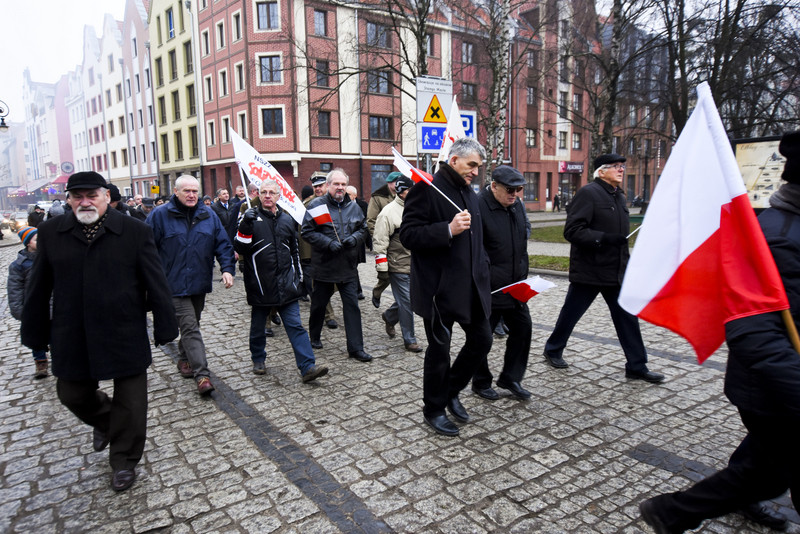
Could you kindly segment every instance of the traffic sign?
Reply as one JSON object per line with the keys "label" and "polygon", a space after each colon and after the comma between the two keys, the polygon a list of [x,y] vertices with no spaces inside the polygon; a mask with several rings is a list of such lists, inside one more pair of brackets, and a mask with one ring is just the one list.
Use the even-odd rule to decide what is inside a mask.
{"label": "traffic sign", "polygon": [[446,130],[446,126],[438,126],[424,123],[418,125],[418,136],[422,150],[431,152],[438,153],[442,145],[443,137]]}
{"label": "traffic sign", "polygon": [[423,122],[443,123],[445,124],[447,123],[447,119],[436,94],[432,98],[425,115]]}
{"label": "traffic sign", "polygon": [[475,123],[476,125],[476,111],[465,111],[461,110],[460,113],[465,134],[468,137],[476,138]]}
{"label": "traffic sign", "polygon": [[417,108],[417,151],[423,153],[438,153],[446,126],[449,112],[452,104],[452,81],[432,76],[423,76],[416,78]]}

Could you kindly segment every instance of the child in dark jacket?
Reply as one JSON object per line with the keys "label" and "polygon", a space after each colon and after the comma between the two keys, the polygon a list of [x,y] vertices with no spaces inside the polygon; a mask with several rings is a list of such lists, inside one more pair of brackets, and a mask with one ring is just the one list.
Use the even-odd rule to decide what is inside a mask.
{"label": "child in dark jacket", "polygon": [[[11,314],[15,319],[20,320],[25,299],[26,288],[30,271],[37,251],[37,228],[30,226],[25,226],[18,231],[18,235],[25,249],[19,252],[17,258],[9,267],[9,273],[7,285],[9,306]],[[33,355],[35,362],[35,378],[40,379],[48,376],[48,363],[46,350],[34,350]]]}

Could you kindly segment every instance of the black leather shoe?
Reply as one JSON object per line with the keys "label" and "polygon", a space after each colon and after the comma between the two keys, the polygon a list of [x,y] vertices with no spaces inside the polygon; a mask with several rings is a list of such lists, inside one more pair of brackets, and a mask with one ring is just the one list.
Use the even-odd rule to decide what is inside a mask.
{"label": "black leather shoe", "polygon": [[550,365],[555,368],[567,368],[569,365],[565,362],[561,356],[551,356],[544,352],[544,356]]}
{"label": "black leather shoe", "polygon": [[531,393],[523,388],[519,382],[511,381],[505,382],[507,381],[497,380],[497,386],[504,389],[511,391],[512,395],[522,400],[527,400],[531,398]]}
{"label": "black leather shoe", "polygon": [[114,491],[120,492],[129,488],[133,483],[136,477],[135,470],[133,469],[124,469],[113,472],[111,484]]}
{"label": "black leather shoe", "polygon": [[325,322],[326,326],[330,329],[334,329],[338,328],[338,324],[336,320],[335,319],[331,319]]}
{"label": "black leather shoe", "polygon": [[456,420],[460,422],[465,423],[469,422],[470,417],[466,410],[460,402],[459,398],[456,396],[449,400],[447,404],[447,407]]}
{"label": "black leather shoe", "polygon": [[108,445],[110,440],[105,433],[95,427],[93,430],[93,449],[98,452],[104,450]]}
{"label": "black leather shoe", "polygon": [[451,421],[450,421],[446,415],[442,414],[442,415],[431,417],[424,416],[425,422],[434,429],[436,433],[446,436],[459,436],[459,428]]}
{"label": "black leather shoe", "polygon": [[376,308],[379,308],[380,306],[380,298],[376,298],[374,295],[371,299],[371,301],[372,305]]}
{"label": "black leather shoe", "polygon": [[625,376],[627,379],[643,380],[650,383],[659,383],[663,382],[665,378],[664,375],[647,370],[642,372],[636,372],[626,371]]}
{"label": "black leather shoe", "polygon": [[276,325],[281,325],[282,322],[281,319],[279,315],[275,315],[271,317],[271,321]]}
{"label": "black leather shoe", "polygon": [[473,386],[472,391],[480,397],[492,401],[499,399],[499,395],[494,389],[490,387],[482,388],[477,388]]}
{"label": "black leather shoe", "polygon": [[359,292],[357,295],[357,299],[360,300],[364,300],[365,298],[365,294],[364,296],[363,292]]}
{"label": "black leather shoe", "polygon": [[313,349],[322,349],[323,347],[323,345],[320,340],[311,340],[311,345]]}
{"label": "black leather shoe", "polygon": [[657,507],[655,503],[655,498],[651,498],[640,503],[639,508],[642,517],[647,524],[652,527],[656,534],[673,534],[673,530],[666,525],[658,514]]}
{"label": "black leather shoe", "polygon": [[350,357],[362,362],[369,362],[372,360],[372,356],[362,350],[359,351],[356,351],[349,354],[349,358]]}
{"label": "black leather shoe", "polygon": [[747,519],[760,525],[779,531],[785,531],[788,527],[788,518],[784,515],[760,503],[755,503],[742,507],[738,512]]}

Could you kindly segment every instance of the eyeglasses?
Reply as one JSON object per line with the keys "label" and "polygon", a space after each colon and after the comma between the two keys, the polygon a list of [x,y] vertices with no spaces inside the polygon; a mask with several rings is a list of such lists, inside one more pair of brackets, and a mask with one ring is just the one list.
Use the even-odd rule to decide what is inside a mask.
{"label": "eyeglasses", "polygon": [[617,163],[613,164],[609,164],[604,166],[608,169],[620,170],[624,170],[626,167],[626,165],[622,163]]}
{"label": "eyeglasses", "polygon": [[270,190],[263,190],[265,191],[261,191],[260,194],[266,196],[279,196],[279,192]]}
{"label": "eyeglasses", "polygon": [[516,193],[521,191],[523,190],[523,186],[510,187],[503,184],[498,184],[500,183],[495,182],[498,186],[503,188],[508,194]]}

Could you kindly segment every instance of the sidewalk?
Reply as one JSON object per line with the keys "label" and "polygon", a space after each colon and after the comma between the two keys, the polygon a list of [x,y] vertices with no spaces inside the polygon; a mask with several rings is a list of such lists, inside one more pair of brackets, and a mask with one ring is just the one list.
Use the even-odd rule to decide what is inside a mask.
{"label": "sidewalk", "polygon": [[[559,371],[546,365],[540,353],[562,304],[568,283],[554,276],[557,287],[529,301],[534,327],[532,348],[524,385],[534,394],[529,402],[519,402],[500,389],[501,399],[490,403],[465,390],[460,397],[473,419],[456,439],[436,435],[422,422],[422,355],[404,352],[401,338],[388,339],[379,312],[366,300],[360,303],[367,349],[376,359],[367,365],[347,358],[343,328],[324,330],[317,361],[330,367],[330,375],[310,384],[301,383],[283,326],[268,341],[267,375],[253,376],[247,343],[249,312],[240,275],[230,291],[217,284],[208,298],[201,323],[216,390],[209,399],[199,398],[193,383],[178,376],[175,343],[154,350],[149,379],[148,440],[135,485],[120,495],[110,490],[108,455],[92,451],[90,429],[76,420],[57,400],[54,377],[33,381],[30,351],[19,346],[19,324],[7,314],[4,277],[0,277],[0,421],[0,532],[17,533],[294,533],[651,533],[639,517],[637,503],[657,493],[684,488],[699,477],[722,467],[745,432],[733,407],[726,401],[722,389],[726,354],[723,348],[700,367],[687,343],[666,330],[642,324],[652,369],[669,377],[660,387],[624,379],[624,362],[605,304],[599,298],[577,326],[564,356],[570,367]],[[734,514],[705,523],[698,532],[769,533]],[[771,503],[791,518],[790,532],[800,532],[799,519],[786,495]],[[491,370],[499,373],[505,343],[496,339],[489,360]],[[376,280],[373,264],[360,265],[361,280],[367,294]],[[17,250],[0,247],[0,270],[5,273]],[[421,321],[416,320],[416,336],[427,345]],[[456,327],[453,348],[463,343],[463,333]],[[341,321],[341,302],[333,298],[335,316]],[[308,303],[301,303],[301,317],[308,317]],[[387,291],[381,311],[392,302]]]}

